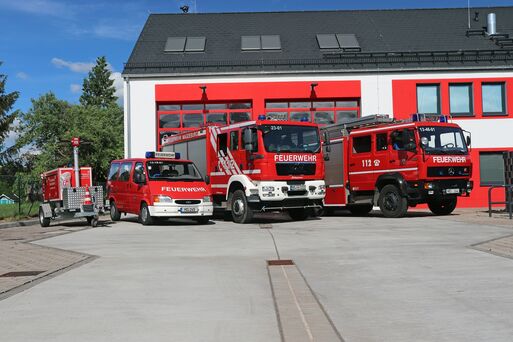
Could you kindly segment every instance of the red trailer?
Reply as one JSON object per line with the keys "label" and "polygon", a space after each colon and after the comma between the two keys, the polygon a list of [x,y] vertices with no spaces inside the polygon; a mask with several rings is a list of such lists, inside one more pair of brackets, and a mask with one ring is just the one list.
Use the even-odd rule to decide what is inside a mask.
{"label": "red trailer", "polygon": [[105,210],[103,190],[102,186],[92,186],[92,171],[91,167],[78,167],[78,149],[79,141],[76,137],[72,142],[74,149],[74,168],[69,167],[59,168],[41,174],[42,183],[43,201],[39,209],[39,219],[42,227],[49,227],[51,220],[64,219],[86,218],[89,224],[96,226],[98,222],[98,216]]}

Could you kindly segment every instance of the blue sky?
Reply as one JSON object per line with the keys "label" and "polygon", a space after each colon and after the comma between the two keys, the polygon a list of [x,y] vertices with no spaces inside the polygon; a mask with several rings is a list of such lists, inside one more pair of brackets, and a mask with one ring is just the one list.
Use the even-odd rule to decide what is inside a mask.
{"label": "blue sky", "polygon": [[[20,90],[20,97],[14,108],[24,110],[29,108],[31,98],[35,98],[49,91],[53,91],[60,98],[76,103],[80,95],[82,82],[97,56],[106,55],[116,78],[116,85],[121,87],[122,83],[120,74],[142,27],[149,13],[162,13],[179,12],[180,5],[188,4],[193,12],[264,11],[354,9],[441,7],[465,7],[468,0],[437,1],[411,1],[397,0],[379,1],[279,0],[256,0],[252,1],[218,0],[185,0],[97,1],[31,0],[0,0],[0,19],[3,29],[0,35],[0,74],[8,74],[7,91]],[[481,1],[471,0],[471,7],[513,5],[513,1],[497,0]]]}

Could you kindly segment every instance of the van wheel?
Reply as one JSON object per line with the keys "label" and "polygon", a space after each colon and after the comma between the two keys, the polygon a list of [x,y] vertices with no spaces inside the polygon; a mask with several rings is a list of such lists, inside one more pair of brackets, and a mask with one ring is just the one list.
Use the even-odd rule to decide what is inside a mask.
{"label": "van wheel", "polygon": [[42,208],[40,206],[39,211],[39,219],[41,227],[48,227],[50,224],[50,218],[45,218],[44,216],[44,212]]}
{"label": "van wheel", "polygon": [[309,211],[306,209],[292,209],[288,211],[290,217],[295,221],[301,221],[306,220],[309,216]]}
{"label": "van wheel", "polygon": [[233,221],[236,223],[248,223],[252,220],[253,216],[253,210],[249,207],[247,199],[244,192],[241,190],[236,190],[233,194],[231,205],[231,210]]}
{"label": "van wheel", "polygon": [[121,214],[117,208],[117,207],[114,201],[111,202],[110,211],[110,217],[112,221],[119,221],[121,216]]}
{"label": "van wheel", "polygon": [[144,225],[149,225],[153,224],[153,219],[150,214],[149,209],[146,203],[143,203],[141,206],[139,216],[139,222],[143,224]]}
{"label": "van wheel", "polygon": [[408,208],[407,199],[401,195],[399,189],[394,185],[390,184],[383,187],[380,192],[378,203],[381,211],[385,217],[390,218],[398,218],[403,217],[406,213]]}
{"label": "van wheel", "polygon": [[347,208],[353,216],[364,216],[368,214],[372,211],[373,207],[373,205],[371,204],[365,204],[361,205],[348,205]]}
{"label": "van wheel", "polygon": [[455,209],[457,204],[457,197],[449,197],[451,198],[446,198],[439,200],[433,200],[429,202],[428,201],[428,206],[432,213],[436,215],[448,215],[452,213]]}

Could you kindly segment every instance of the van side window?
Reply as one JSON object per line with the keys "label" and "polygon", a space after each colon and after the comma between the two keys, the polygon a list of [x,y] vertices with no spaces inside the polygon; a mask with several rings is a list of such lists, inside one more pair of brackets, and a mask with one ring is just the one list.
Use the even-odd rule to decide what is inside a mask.
{"label": "van side window", "polygon": [[136,179],[136,174],[145,174],[144,169],[143,163],[141,162],[137,162],[135,165],[133,177],[134,182]]}
{"label": "van side window", "polygon": [[109,181],[114,181],[118,179],[118,172],[120,168],[120,163],[112,163],[110,167],[108,178]]}
{"label": "van side window", "polygon": [[132,162],[122,163],[118,179],[120,181],[128,181],[130,178],[130,174],[132,167]]}
{"label": "van side window", "polygon": [[387,133],[376,134],[376,151],[385,151],[389,148],[388,147]]}
{"label": "van side window", "polygon": [[368,136],[354,137],[353,140],[353,153],[366,153],[371,152],[371,137],[369,134]]}
{"label": "van side window", "polygon": [[227,151],[227,133],[223,133],[218,135],[218,145],[219,151],[223,151],[226,155]]}
{"label": "van side window", "polygon": [[230,150],[238,150],[239,148],[239,131],[232,131],[230,134]]}

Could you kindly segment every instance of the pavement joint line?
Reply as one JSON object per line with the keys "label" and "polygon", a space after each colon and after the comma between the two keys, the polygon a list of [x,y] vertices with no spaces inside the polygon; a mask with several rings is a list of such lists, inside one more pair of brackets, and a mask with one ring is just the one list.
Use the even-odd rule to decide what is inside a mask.
{"label": "pavement joint line", "polygon": [[279,260],[281,259],[277,245],[276,241],[273,234],[269,229],[268,232],[270,234],[275,250],[277,257],[278,261]]}
{"label": "pavement joint line", "polygon": [[491,248],[485,248],[481,247],[481,246],[501,240],[513,237],[513,234],[509,234],[504,236],[488,240],[474,244],[473,244],[467,247],[480,252],[483,252],[497,256],[513,260],[513,254],[510,254],[502,253]]}

